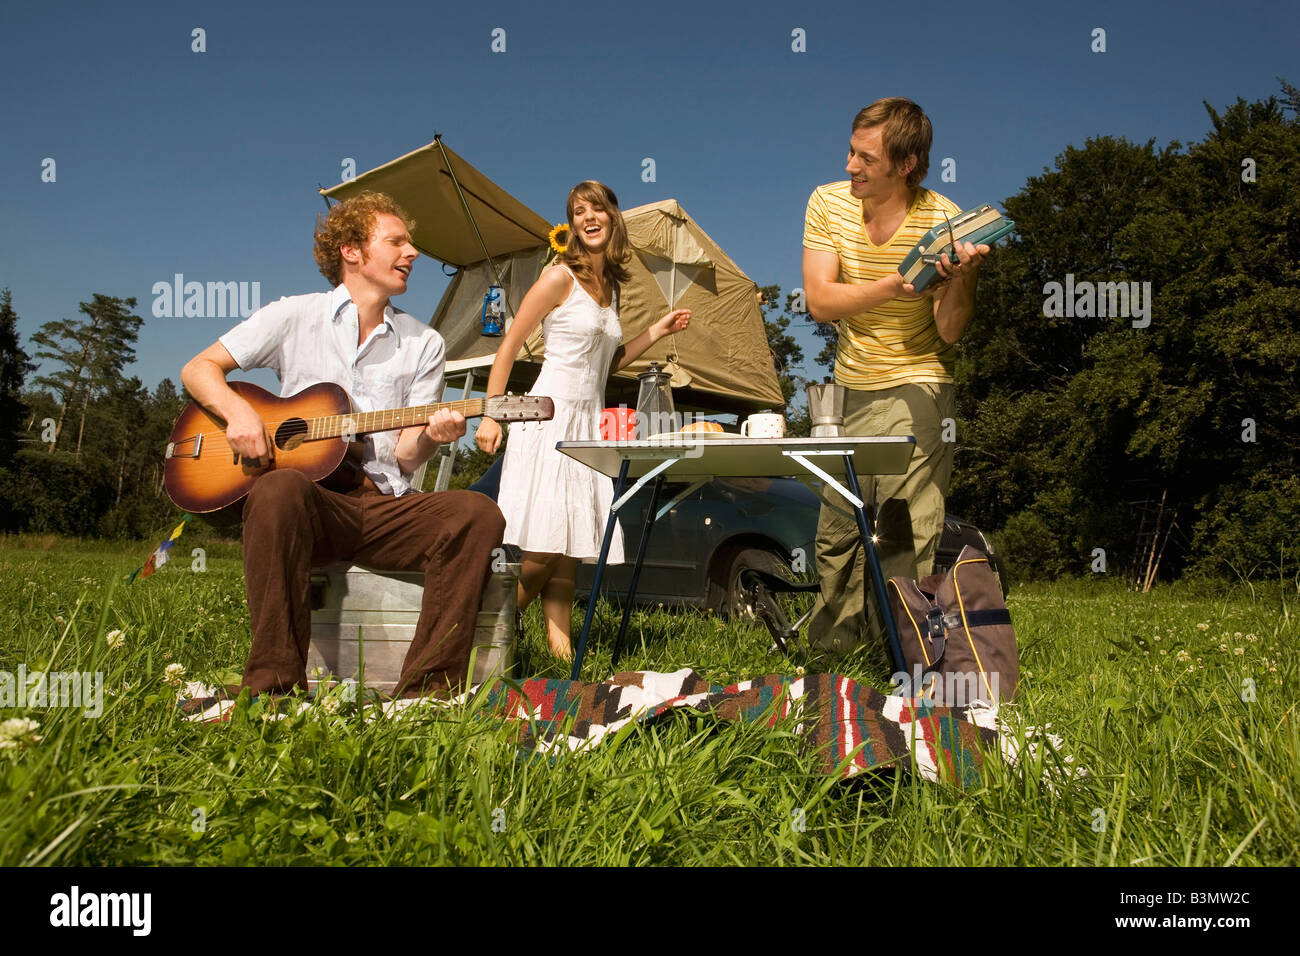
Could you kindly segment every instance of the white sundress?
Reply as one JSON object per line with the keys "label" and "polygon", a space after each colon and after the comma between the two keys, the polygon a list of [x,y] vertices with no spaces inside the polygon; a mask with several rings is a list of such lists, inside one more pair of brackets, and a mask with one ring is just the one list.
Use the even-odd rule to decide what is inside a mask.
{"label": "white sundress", "polygon": [[[600,307],[565,266],[573,286],[565,301],[542,320],[545,355],[539,376],[528,394],[547,396],[554,401],[554,418],[543,422],[519,422],[510,424],[497,503],[506,521],[504,541],[526,551],[563,554],[589,562],[597,561],[613,496],[613,480],[554,449],[560,440],[598,440],[605,386],[613,357],[622,340],[616,298],[609,307]],[[607,562],[617,565],[624,562],[622,533],[616,521]]]}

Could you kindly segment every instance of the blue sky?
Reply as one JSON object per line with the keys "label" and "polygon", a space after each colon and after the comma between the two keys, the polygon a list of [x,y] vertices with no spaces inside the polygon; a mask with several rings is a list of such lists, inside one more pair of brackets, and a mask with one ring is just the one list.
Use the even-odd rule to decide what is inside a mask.
{"label": "blue sky", "polygon": [[[811,189],[843,176],[848,127],[855,111],[881,95],[906,95],[924,106],[935,127],[929,184],[962,206],[1003,201],[1068,146],[1102,134],[1163,144],[1201,139],[1210,125],[1203,107],[1278,93],[1278,74],[1300,85],[1300,12],[1278,3],[900,4],[798,2],[561,4],[155,3],[9,3],[0,9],[0,285],[11,288],[25,341],[44,322],[72,316],[93,293],[136,297],[145,322],[132,371],[152,388],[234,323],[220,318],[154,318],[152,286],[181,272],[187,280],[261,282],[261,302],[326,287],[311,258],[311,228],[323,205],[315,187],[336,183],[348,157],[362,172],[430,141],[437,130],[451,147],[549,220],[559,221],[568,187],[586,177],[610,183],[625,207],[675,197],[757,283],[798,286],[803,212]],[[423,259],[398,306],[427,319],[446,284],[438,263]],[[956,160],[956,182],[940,182],[942,160]],[[1092,30],[1106,30],[1106,53],[1092,53]],[[191,51],[194,28],[205,30],[206,53]],[[656,182],[640,179],[645,157],[655,159]],[[495,28],[505,29],[506,52],[490,50]],[[792,52],[793,30],[804,30],[807,52]],[[55,160],[55,182],[41,181],[44,159]],[[817,349],[805,328],[798,332],[810,360]]]}

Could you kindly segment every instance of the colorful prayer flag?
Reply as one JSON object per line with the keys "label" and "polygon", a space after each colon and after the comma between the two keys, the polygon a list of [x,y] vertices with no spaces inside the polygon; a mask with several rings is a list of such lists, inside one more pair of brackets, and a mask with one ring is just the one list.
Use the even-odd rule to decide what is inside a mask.
{"label": "colorful prayer flag", "polygon": [[164,539],[150,556],[143,567],[134,572],[129,580],[133,581],[137,576],[148,577],[169,560],[170,551],[174,543],[180,536],[190,515],[186,514],[182,521],[175,528],[168,537]]}

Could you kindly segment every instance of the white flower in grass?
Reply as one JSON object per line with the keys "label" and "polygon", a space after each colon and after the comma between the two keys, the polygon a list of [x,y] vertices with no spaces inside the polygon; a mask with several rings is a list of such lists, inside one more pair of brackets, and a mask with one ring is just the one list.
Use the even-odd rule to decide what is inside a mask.
{"label": "white flower in grass", "polygon": [[43,738],[34,732],[40,727],[39,722],[26,718],[11,718],[0,723],[0,750],[17,749],[29,744],[33,744],[38,742]]}
{"label": "white flower in grass", "polygon": [[125,643],[125,636],[122,630],[118,629],[113,629],[104,636],[109,650],[119,650],[123,648]]}
{"label": "white flower in grass", "polygon": [[1233,649],[1236,656],[1243,656],[1245,652],[1245,647],[1238,647]]}
{"label": "white flower in grass", "polygon": [[1190,655],[1187,650],[1183,649],[1178,652],[1177,657],[1178,662],[1186,662],[1190,660]]}
{"label": "white flower in grass", "polygon": [[1208,631],[1210,624],[1203,622],[1197,624],[1197,629],[1203,632]]}
{"label": "white flower in grass", "polygon": [[310,673],[311,678],[319,681],[325,674],[324,668],[317,664]]}
{"label": "white flower in grass", "polygon": [[1234,638],[1237,640],[1242,640],[1243,636],[1242,632],[1234,632]]}
{"label": "white flower in grass", "polygon": [[341,704],[340,698],[332,694],[326,696],[321,700],[320,705],[322,710],[329,714],[335,714],[339,711]]}
{"label": "white flower in grass", "polygon": [[186,671],[184,665],[179,663],[173,663],[167,665],[164,670],[164,679],[167,684],[174,686],[179,686],[183,683]]}

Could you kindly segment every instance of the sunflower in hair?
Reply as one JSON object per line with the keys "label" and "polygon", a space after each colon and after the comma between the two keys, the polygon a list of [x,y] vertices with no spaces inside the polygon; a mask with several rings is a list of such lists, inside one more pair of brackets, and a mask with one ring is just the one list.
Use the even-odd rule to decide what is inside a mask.
{"label": "sunflower in hair", "polygon": [[569,239],[569,227],[567,222],[556,225],[549,233],[549,240],[550,248],[557,254],[562,254],[566,251]]}

